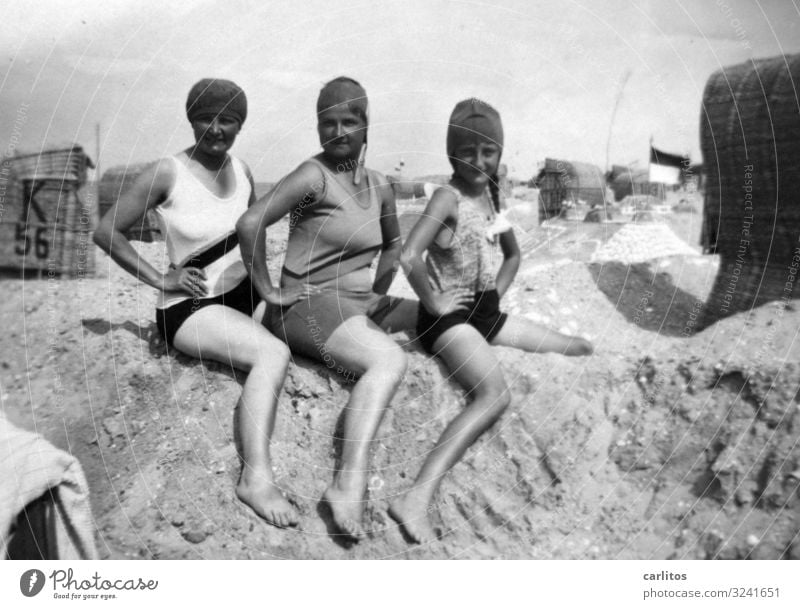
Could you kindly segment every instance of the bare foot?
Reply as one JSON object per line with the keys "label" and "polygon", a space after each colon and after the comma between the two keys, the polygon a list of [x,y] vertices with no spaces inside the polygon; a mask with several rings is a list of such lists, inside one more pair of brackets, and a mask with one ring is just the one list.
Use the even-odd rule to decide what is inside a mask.
{"label": "bare foot", "polygon": [[246,483],[241,479],[236,490],[238,498],[252,509],[258,515],[272,525],[284,528],[297,525],[299,517],[296,511],[274,484],[270,482]]}
{"label": "bare foot", "polygon": [[388,513],[405,531],[416,543],[425,544],[432,542],[439,538],[429,519],[429,511],[427,501],[417,500],[409,493],[391,502]]}
{"label": "bare foot", "polygon": [[356,541],[363,539],[365,535],[361,522],[364,506],[363,493],[354,494],[350,492],[343,491],[331,485],[325,491],[322,498],[330,507],[335,525],[345,535]]}

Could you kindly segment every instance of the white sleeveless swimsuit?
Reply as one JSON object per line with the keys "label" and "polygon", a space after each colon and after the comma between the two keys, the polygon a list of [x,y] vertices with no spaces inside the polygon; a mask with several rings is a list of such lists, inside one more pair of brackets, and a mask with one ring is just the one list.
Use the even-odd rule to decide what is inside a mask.
{"label": "white sleeveless swimsuit", "polygon": [[[247,209],[251,192],[251,187],[242,162],[234,157],[230,157],[234,172],[236,186],[232,195],[224,198],[213,195],[189,170],[177,157],[169,157],[175,169],[175,182],[166,200],[155,208],[160,230],[165,237],[168,256],[171,264],[179,268],[195,255],[235,234],[237,221]],[[238,245],[204,268],[207,277],[206,284],[209,292],[202,298],[208,298],[224,294],[239,285],[248,275]],[[183,292],[159,291],[156,308],[164,309],[192,297]]]}

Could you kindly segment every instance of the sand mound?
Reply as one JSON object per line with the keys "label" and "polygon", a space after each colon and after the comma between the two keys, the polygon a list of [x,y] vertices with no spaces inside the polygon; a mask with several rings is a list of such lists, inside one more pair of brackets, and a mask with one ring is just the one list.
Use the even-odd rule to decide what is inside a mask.
{"label": "sand mound", "polygon": [[[550,559],[627,558],[800,557],[797,486],[800,464],[796,435],[800,374],[800,350],[793,340],[800,314],[788,309],[778,318],[769,306],[721,323],[688,338],[679,333],[688,318],[669,321],[676,333],[663,334],[663,323],[636,321],[639,315],[689,315],[693,309],[672,311],[669,280],[661,274],[652,285],[644,267],[596,280],[587,264],[564,258],[556,264],[527,263],[507,298],[507,309],[577,333],[590,332],[598,348],[594,357],[577,359],[496,349],[512,392],[512,407],[494,428],[482,437],[445,479],[432,515],[445,537],[428,547],[409,545],[385,512],[390,499],[408,487],[444,426],[464,404],[465,396],[437,363],[396,334],[410,358],[409,371],[382,424],[372,454],[366,523],[370,538],[351,548],[341,544],[319,499],[337,462],[340,415],[352,387],[322,367],[300,358],[292,363],[281,395],[273,448],[277,478],[298,506],[303,521],[297,530],[278,530],[263,523],[235,499],[234,488],[240,469],[234,434],[234,407],[241,391],[242,375],[218,363],[203,363],[165,350],[152,340],[154,292],[111,264],[105,277],[80,281],[5,281],[0,321],[9,331],[2,337],[2,408],[17,425],[38,431],[79,458],[89,479],[100,553],[110,558],[546,558]],[[640,292],[646,289],[657,306],[643,314]],[[625,281],[611,294],[617,280],[634,274],[636,281]]]}
{"label": "sand mound", "polygon": [[646,224],[628,224],[623,227],[604,244],[596,250],[591,259],[592,262],[617,261],[627,264],[634,264],[647,261],[652,259],[678,255],[696,256],[697,252],[676,235],[667,225],[658,223]]}

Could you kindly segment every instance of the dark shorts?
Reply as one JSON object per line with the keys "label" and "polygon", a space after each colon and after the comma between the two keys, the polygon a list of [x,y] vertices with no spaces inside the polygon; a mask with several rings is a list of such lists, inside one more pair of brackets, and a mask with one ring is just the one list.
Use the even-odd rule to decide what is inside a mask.
{"label": "dark shorts", "polygon": [[200,299],[190,298],[164,309],[156,309],[156,321],[159,333],[169,346],[173,346],[174,337],[181,326],[192,314],[205,307],[213,305],[221,305],[230,307],[251,317],[255,309],[261,300],[257,292],[253,287],[248,276],[235,288],[223,294],[213,297]]}
{"label": "dark shorts", "polygon": [[472,307],[442,316],[436,316],[429,313],[420,302],[417,326],[417,338],[428,353],[435,354],[434,344],[439,337],[452,327],[462,324],[467,324],[476,328],[485,339],[489,342],[497,335],[507,320],[507,314],[501,312],[499,308],[500,299],[496,290],[476,292]]}
{"label": "dark shorts", "polygon": [[325,345],[332,333],[346,320],[352,317],[362,315],[387,331],[392,330],[383,326],[387,316],[405,301],[400,298],[372,293],[338,292],[332,290],[311,296],[287,307],[275,307],[270,310],[269,330],[286,343],[293,352],[321,361],[327,352]]}

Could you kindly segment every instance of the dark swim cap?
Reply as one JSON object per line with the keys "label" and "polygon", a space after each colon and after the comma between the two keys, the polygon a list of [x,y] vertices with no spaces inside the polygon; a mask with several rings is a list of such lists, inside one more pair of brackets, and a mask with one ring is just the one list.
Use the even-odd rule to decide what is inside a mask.
{"label": "dark swim cap", "polygon": [[244,91],[232,81],[221,79],[202,79],[191,88],[186,103],[187,118],[192,121],[197,117],[203,115],[230,116],[239,121],[240,125],[245,121],[247,114],[247,101]]}
{"label": "dark swim cap", "polygon": [[317,115],[326,110],[337,106],[344,105],[352,112],[361,117],[365,122],[368,122],[368,103],[366,91],[358,82],[348,77],[340,76],[325,84],[320,92],[317,102]]}
{"label": "dark swim cap", "polygon": [[503,129],[499,113],[490,105],[476,98],[472,98],[459,102],[455,107],[450,117],[447,135],[447,154],[452,157],[456,149],[464,143],[470,143],[480,140],[487,140],[499,146],[502,151],[503,143]]}

